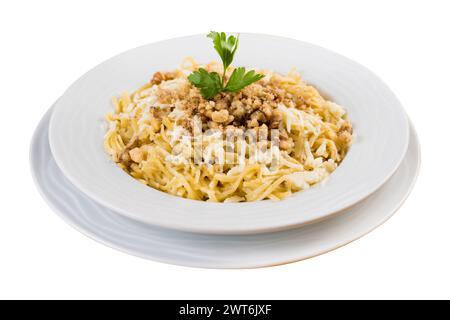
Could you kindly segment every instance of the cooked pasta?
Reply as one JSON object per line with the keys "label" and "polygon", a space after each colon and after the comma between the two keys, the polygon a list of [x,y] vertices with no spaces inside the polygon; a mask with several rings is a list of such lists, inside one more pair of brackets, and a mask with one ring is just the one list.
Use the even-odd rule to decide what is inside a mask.
{"label": "cooked pasta", "polygon": [[[266,199],[279,200],[324,180],[343,159],[352,141],[352,125],[346,118],[346,111],[335,103],[324,99],[314,87],[305,83],[295,69],[285,76],[269,71],[258,71],[265,77],[236,93],[228,92],[219,94],[210,100],[205,100],[187,78],[190,73],[202,67],[209,71],[223,72],[221,65],[215,62],[200,66],[191,58],[187,58],[177,70],[170,72],[157,72],[149,82],[131,94],[123,93],[119,98],[113,98],[114,111],[106,116],[109,127],[104,140],[105,149],[119,166],[135,179],[151,187],[176,196],[198,200],[221,202],[256,201]],[[227,77],[232,72],[231,68],[227,72]]]}

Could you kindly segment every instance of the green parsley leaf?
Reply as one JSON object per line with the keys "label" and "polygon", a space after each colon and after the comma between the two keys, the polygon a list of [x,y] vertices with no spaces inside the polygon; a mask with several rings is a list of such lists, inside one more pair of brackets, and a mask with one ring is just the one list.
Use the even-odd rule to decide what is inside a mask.
{"label": "green parsley leaf", "polygon": [[227,84],[225,86],[225,77],[227,69],[231,64],[238,46],[239,40],[239,35],[236,37],[231,35],[227,37],[224,32],[216,32],[212,31],[206,36],[213,40],[213,44],[215,49],[218,53],[222,60],[223,66],[223,73],[221,78],[217,72],[209,72],[201,68],[188,76],[188,80],[196,87],[199,88],[202,95],[205,99],[210,99],[220,92],[237,92],[246,86],[261,79],[265,75],[257,74],[252,70],[247,73],[243,67],[235,69],[230,77]]}
{"label": "green parsley leaf", "polygon": [[214,47],[217,52],[221,58],[223,63],[224,71],[226,70],[233,60],[236,51],[238,46],[239,38],[232,35],[227,38],[226,34],[222,31],[221,33],[212,31],[206,36],[214,40],[213,41]]}
{"label": "green parsley leaf", "polygon": [[188,76],[189,81],[196,87],[199,88],[202,95],[205,99],[211,99],[217,94],[222,91],[222,83],[219,74],[215,72],[210,73],[201,67],[199,70],[192,73]]}
{"label": "green parsley leaf", "polygon": [[254,70],[246,72],[245,67],[239,67],[234,70],[229,79],[223,91],[230,92],[237,92],[249,85],[263,78],[265,76],[261,74],[256,74]]}

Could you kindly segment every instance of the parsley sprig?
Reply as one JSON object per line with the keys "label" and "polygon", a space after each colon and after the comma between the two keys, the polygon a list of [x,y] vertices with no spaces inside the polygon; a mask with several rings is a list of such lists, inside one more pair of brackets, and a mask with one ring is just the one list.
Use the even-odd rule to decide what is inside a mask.
{"label": "parsley sprig", "polygon": [[202,68],[188,76],[189,81],[196,87],[199,88],[202,95],[205,99],[211,99],[220,92],[238,92],[245,87],[259,80],[265,76],[261,74],[258,74],[253,70],[246,72],[245,67],[239,67],[234,69],[226,84],[225,81],[226,71],[232,62],[239,43],[239,38],[232,35],[227,37],[223,31],[222,33],[212,31],[206,36],[213,40],[214,47],[222,60],[223,68],[223,73],[221,77],[217,72],[209,72]]}

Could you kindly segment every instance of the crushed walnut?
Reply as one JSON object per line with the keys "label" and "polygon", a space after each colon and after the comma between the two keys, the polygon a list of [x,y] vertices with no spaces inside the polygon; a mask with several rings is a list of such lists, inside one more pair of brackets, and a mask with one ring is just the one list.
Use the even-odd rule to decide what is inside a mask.
{"label": "crushed walnut", "polygon": [[[280,149],[290,152],[294,149],[294,141],[281,125],[282,119],[282,114],[277,106],[281,104],[289,107],[293,107],[313,113],[311,109],[302,97],[289,93],[281,87],[277,78],[272,78],[268,80],[261,80],[246,87],[237,93],[225,92],[218,93],[211,101],[204,99],[197,88],[193,87],[187,82],[176,90],[166,89],[162,86],[158,86],[157,97],[162,104],[177,105],[187,115],[179,124],[192,133],[194,116],[200,117],[203,126],[202,130],[214,129],[225,130],[236,128],[244,130],[249,129],[258,129],[262,127],[268,130],[273,129],[280,129]],[[351,123],[347,121],[342,125],[338,134],[338,141],[344,145],[349,143],[352,138],[352,132]],[[169,72],[156,72],[151,80],[151,84],[161,84],[177,78],[179,75]],[[155,114],[155,118],[162,118]]]}

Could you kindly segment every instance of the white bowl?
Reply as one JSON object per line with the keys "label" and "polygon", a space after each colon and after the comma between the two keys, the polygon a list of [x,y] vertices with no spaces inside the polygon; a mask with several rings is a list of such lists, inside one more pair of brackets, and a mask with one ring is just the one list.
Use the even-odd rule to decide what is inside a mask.
{"label": "white bowl", "polygon": [[53,155],[58,165],[71,182],[87,195],[103,205],[131,218],[154,225],[168,228],[201,233],[234,234],[267,232],[292,228],[325,218],[355,204],[375,191],[395,172],[407,150],[409,135],[408,119],[396,97],[380,79],[361,65],[330,51],[304,42],[273,36],[254,34],[241,34],[240,44],[233,64],[274,70],[285,74],[293,67],[297,67],[305,80],[315,86],[328,98],[345,107],[354,126],[356,140],[345,159],[326,182],[281,201],[263,201],[248,203],[210,203],[179,198],[148,187],[136,181],[117,166],[103,150],[104,115],[112,110],[111,97],[125,90],[132,91],[149,80],[153,73],[159,70],[170,70],[176,68],[185,56],[193,56],[199,63],[218,59],[209,40],[203,35],[184,37],[151,44],[128,51],[110,59],[91,70],[74,83],[64,94],[57,103],[52,114],[49,129],[49,141]]}
{"label": "white bowl", "polygon": [[395,173],[382,187],[365,199],[341,213],[323,221],[287,231],[245,235],[208,235],[182,232],[151,226],[122,216],[94,202],[72,185],[64,176],[54,162],[48,146],[48,124],[50,116],[50,110],[41,121],[34,134],[31,146],[30,158],[33,176],[41,194],[55,212],[66,222],[82,233],[99,242],[126,253],[157,261],[193,267],[214,268],[251,268],[278,265],[310,258],[340,247],[368,233],[391,217],[409,195],[418,174],[420,163],[420,148],[415,130],[411,124],[409,147],[403,161]]}

